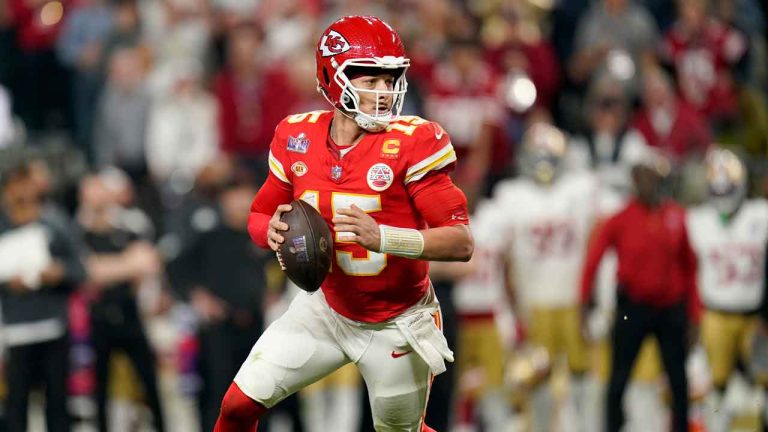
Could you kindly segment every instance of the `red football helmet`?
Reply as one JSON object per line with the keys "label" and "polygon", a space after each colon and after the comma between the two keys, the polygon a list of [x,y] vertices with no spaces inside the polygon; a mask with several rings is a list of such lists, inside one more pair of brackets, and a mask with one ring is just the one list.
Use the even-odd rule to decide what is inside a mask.
{"label": "red football helmet", "polygon": [[[398,34],[387,24],[377,17],[367,16],[348,16],[337,20],[325,30],[317,45],[316,58],[318,89],[333,106],[353,118],[361,128],[371,131],[380,131],[399,117],[407,88],[405,73],[411,62],[406,56],[403,44]],[[354,87],[345,71],[350,67],[367,67],[391,71],[395,78],[392,90],[367,90]],[[378,103],[380,95],[392,95],[391,107],[385,112],[380,112],[378,105],[372,114],[365,113],[360,110],[360,92],[374,92]]]}

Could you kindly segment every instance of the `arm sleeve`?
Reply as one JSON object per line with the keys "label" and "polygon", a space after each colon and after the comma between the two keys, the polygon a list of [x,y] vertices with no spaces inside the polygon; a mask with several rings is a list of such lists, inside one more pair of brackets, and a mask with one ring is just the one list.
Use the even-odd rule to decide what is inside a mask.
{"label": "arm sleeve", "polygon": [[258,192],[251,206],[248,225],[248,230],[252,240],[255,244],[265,249],[269,248],[267,238],[268,224],[278,205],[288,203],[293,199],[292,174],[290,170],[286,171],[284,167],[289,166],[290,160],[281,135],[281,130],[284,120],[275,129],[274,136],[270,144],[270,149],[268,158],[269,172],[267,179]]}
{"label": "arm sleeve", "polygon": [[258,192],[251,206],[248,224],[248,230],[252,240],[255,244],[263,248],[268,248],[267,235],[268,224],[278,205],[291,202],[293,195],[293,191],[291,185],[277,178],[271,170],[269,176]]}
{"label": "arm sleeve", "polygon": [[440,171],[429,175],[421,180],[407,185],[408,190],[418,211],[430,227],[437,227],[469,224],[467,205],[467,200],[464,194],[451,180],[446,171]]}
{"label": "arm sleeve", "polygon": [[69,290],[73,289],[78,285],[86,280],[86,271],[83,262],[83,257],[85,249],[80,237],[73,232],[67,233],[55,226],[49,225],[55,233],[55,237],[50,247],[52,256],[61,261],[65,269],[64,281],[57,286],[50,288]]}
{"label": "arm sleeve", "polygon": [[614,242],[615,223],[615,218],[611,218],[601,227],[596,227],[597,233],[593,238],[589,245],[581,282],[581,298],[582,304],[590,304],[593,300],[593,294],[597,269],[605,252]]}
{"label": "arm sleeve", "polygon": [[683,265],[684,282],[686,286],[686,294],[687,303],[686,303],[689,320],[695,323],[699,323],[701,316],[701,304],[698,291],[697,276],[697,271],[698,261],[695,253],[690,243],[687,233],[688,231],[686,225],[686,234],[684,238],[683,253],[683,257],[681,261]]}

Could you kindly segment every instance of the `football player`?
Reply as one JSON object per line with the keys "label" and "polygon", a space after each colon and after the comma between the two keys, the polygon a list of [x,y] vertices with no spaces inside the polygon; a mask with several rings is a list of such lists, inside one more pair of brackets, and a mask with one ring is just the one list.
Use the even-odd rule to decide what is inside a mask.
{"label": "football player", "polygon": [[[578,412],[584,413],[585,394],[588,386],[587,373],[589,366],[587,350],[580,333],[578,299],[580,274],[590,233],[593,227],[597,209],[597,185],[593,176],[585,171],[569,173],[564,171],[563,162],[568,149],[566,136],[555,127],[544,123],[534,123],[523,137],[521,160],[522,177],[500,181],[494,192],[494,203],[504,209],[504,223],[500,225],[500,233],[508,244],[509,269],[511,290],[509,298],[516,299],[513,308],[516,321],[522,319],[528,330],[528,341],[531,345],[545,347],[552,360],[565,353],[573,379],[571,385],[573,400]],[[530,399],[535,430],[550,430],[554,406],[548,381],[533,391]]]}
{"label": "football player", "polygon": [[333,107],[333,111],[318,111],[289,116],[277,126],[270,149],[268,178],[252,204],[249,227],[254,243],[276,251],[285,238],[280,234],[289,227],[279,219],[292,199],[302,199],[316,207],[335,233],[332,267],[320,290],[312,295],[303,292],[296,296],[288,310],[264,332],[253,348],[223,400],[216,431],[250,431],[267,410],[292,393],[352,362],[356,364],[368,387],[376,431],[429,431],[423,421],[431,380],[454,358],[441,332],[440,310],[428,277],[428,260],[466,261],[471,258],[474,243],[469,229],[465,196],[447,176],[457,160],[447,133],[437,124],[415,117],[399,116],[407,88],[405,73],[410,65],[400,38],[390,26],[376,17],[353,16],[339,19],[323,32],[316,49],[317,81],[320,92]]}
{"label": "football player", "polygon": [[687,215],[691,244],[699,258],[698,279],[700,297],[705,308],[701,326],[701,337],[711,369],[713,389],[709,397],[708,430],[715,432],[728,430],[733,413],[721,403],[727,383],[738,361],[748,362],[751,339],[760,324],[758,314],[765,301],[765,254],[768,241],[768,203],[763,199],[746,199],[747,185],[747,170],[738,157],[730,151],[722,149],[712,149],[706,157],[708,199],[706,203],[690,210]]}
{"label": "football player", "polygon": [[460,265],[467,272],[456,279],[453,294],[459,320],[459,330],[457,364],[459,386],[458,390],[459,422],[469,431],[478,419],[484,430],[503,431],[510,415],[508,403],[503,393],[505,352],[501,334],[497,325],[499,317],[497,313],[506,311],[501,309],[505,304],[505,294],[503,258],[505,251],[504,237],[499,235],[499,227],[505,215],[497,204],[489,200],[483,200],[478,203],[471,217],[475,249],[471,263],[440,263],[432,266],[431,270],[449,265],[454,267],[454,273],[458,273]]}

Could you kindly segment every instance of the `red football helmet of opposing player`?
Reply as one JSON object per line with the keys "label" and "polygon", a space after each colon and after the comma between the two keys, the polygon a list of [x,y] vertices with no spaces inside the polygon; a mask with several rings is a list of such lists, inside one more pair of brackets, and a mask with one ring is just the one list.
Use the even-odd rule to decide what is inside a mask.
{"label": "red football helmet of opposing player", "polygon": [[[405,50],[399,35],[387,24],[378,18],[370,16],[349,16],[337,20],[324,31],[317,45],[316,58],[318,89],[331,104],[355,120],[360,127],[369,131],[380,131],[399,117],[407,87],[405,72],[411,62],[405,55]],[[378,69],[374,74],[381,73],[381,70],[391,72],[395,78],[392,90],[367,90],[354,87],[347,71],[351,68],[356,68],[366,67]],[[387,110],[376,109],[373,113],[365,113],[360,110],[360,92],[374,92],[378,104],[382,96],[391,96],[391,102]]]}

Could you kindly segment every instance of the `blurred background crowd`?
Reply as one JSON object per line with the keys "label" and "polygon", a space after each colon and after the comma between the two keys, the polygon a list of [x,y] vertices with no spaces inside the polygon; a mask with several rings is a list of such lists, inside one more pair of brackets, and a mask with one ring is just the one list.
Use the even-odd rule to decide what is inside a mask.
{"label": "blurred background crowd", "polygon": [[[288,114],[329,108],[315,88],[314,51],[321,30],[342,15],[367,14],[381,17],[400,32],[411,60],[404,112],[438,122],[449,132],[460,159],[453,178],[469,198],[471,209],[504,205],[505,184],[525,176],[525,132],[535,123],[553,124],[566,133],[563,171],[591,176],[606,197],[581,224],[591,228],[620,208],[633,192],[630,170],[652,150],[668,162],[664,193],[689,207],[707,199],[705,155],[715,144],[730,149],[746,163],[750,198],[768,198],[768,6],[755,0],[0,0],[0,172],[4,218],[0,222],[0,273],[3,347],[0,430],[63,430],[163,430],[182,431],[211,430],[223,394],[262,329],[284,309],[292,293],[272,255],[251,244],[246,229],[249,204],[267,172],[267,153],[275,125]],[[501,235],[498,220],[478,218],[478,253],[485,269],[434,265],[433,277],[443,309],[448,340],[458,353],[458,364],[435,381],[427,422],[438,431],[527,430],[596,431],[601,425],[577,426],[574,402],[564,395],[576,387],[568,375],[597,374],[602,362],[578,362],[568,347],[568,368],[558,368],[556,351],[538,352],[525,342],[541,331],[498,279],[506,267],[488,250]],[[263,426],[264,430],[370,431],[365,391],[354,369],[343,370],[284,403]],[[659,431],[670,416],[663,373],[650,371],[635,378],[628,395],[631,430]],[[582,269],[587,243],[569,235],[556,246]],[[544,379],[552,394],[534,410],[520,392]],[[577,302],[581,273],[559,279],[571,304]],[[736,405],[758,417],[762,404],[736,396]],[[659,362],[652,345],[637,363],[650,369]],[[538,232],[542,239],[555,238],[566,217]],[[544,206],[542,215],[564,213],[556,204],[539,204],[534,195],[531,206]],[[750,377],[741,380],[741,396],[752,394]],[[525,266],[519,266],[516,287],[526,286]],[[760,430],[747,418],[745,430]],[[596,407],[605,397],[592,396]]]}

